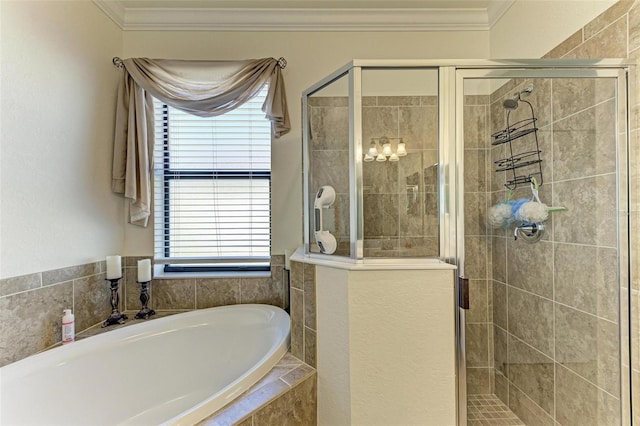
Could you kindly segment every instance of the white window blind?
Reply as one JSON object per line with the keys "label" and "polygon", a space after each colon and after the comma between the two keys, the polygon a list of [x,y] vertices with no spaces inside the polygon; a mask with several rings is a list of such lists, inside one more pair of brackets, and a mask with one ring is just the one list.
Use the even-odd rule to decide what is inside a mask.
{"label": "white window blind", "polygon": [[156,262],[165,263],[165,270],[224,269],[260,269],[269,266],[270,246],[270,196],[271,128],[261,109],[266,93],[265,87],[260,94],[238,108],[221,116],[202,118],[175,109],[154,100],[156,139],[154,151],[155,249]]}

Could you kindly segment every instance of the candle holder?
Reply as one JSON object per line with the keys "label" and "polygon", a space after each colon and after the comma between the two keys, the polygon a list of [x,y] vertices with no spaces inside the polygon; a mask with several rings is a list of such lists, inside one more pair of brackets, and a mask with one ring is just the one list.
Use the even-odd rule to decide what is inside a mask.
{"label": "candle holder", "polygon": [[150,297],[148,293],[148,289],[149,281],[144,282],[138,282],[141,286],[141,290],[140,299],[142,307],[141,309],[135,316],[136,319],[150,319],[148,318],[156,313],[156,312],[148,307],[148,303],[150,299]]}
{"label": "candle holder", "polygon": [[111,325],[118,324],[123,324],[127,318],[125,314],[120,312],[118,308],[119,306],[119,295],[118,290],[120,278],[111,279],[107,279],[107,281],[110,281],[111,297],[111,301],[112,311],[109,317],[103,322],[102,326],[103,328]]}

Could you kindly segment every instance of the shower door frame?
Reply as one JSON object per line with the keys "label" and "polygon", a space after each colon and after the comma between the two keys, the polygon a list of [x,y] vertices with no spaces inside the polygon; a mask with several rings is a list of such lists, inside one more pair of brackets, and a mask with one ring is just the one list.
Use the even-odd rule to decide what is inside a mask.
{"label": "shower door frame", "polygon": [[[629,206],[629,169],[630,111],[629,68],[634,65],[623,60],[613,59],[591,60],[543,60],[487,61],[483,65],[477,64],[441,68],[441,97],[453,96],[453,101],[441,100],[442,111],[439,149],[443,151],[440,156],[442,166],[440,187],[442,193],[453,186],[454,192],[448,201],[445,194],[441,194],[441,236],[448,238],[441,240],[441,259],[457,264],[459,277],[465,277],[464,221],[464,80],[478,80],[526,78],[616,78],[616,137],[616,210],[618,214],[616,218],[618,261],[618,296],[620,372],[620,416],[622,425],[632,425],[632,367],[630,315],[631,309],[629,258],[630,249]],[[458,425],[467,425],[466,352],[465,336],[466,312],[459,306],[456,320],[458,363]],[[451,223],[446,210],[455,212],[455,223]],[[454,134],[455,144],[443,144]],[[623,138],[621,134],[621,121],[625,124]],[[625,358],[628,364],[626,375],[624,365]],[[451,79],[455,81],[453,90],[450,84]],[[627,279],[626,286],[622,285],[623,278]],[[625,287],[628,294],[623,294]]]}
{"label": "shower door frame", "polygon": [[[345,76],[349,78],[349,125],[350,234],[351,258],[306,252],[309,257],[337,261],[363,261],[363,252],[360,242],[362,238],[362,181],[361,176],[362,158],[361,135],[362,128],[361,71],[368,68],[434,68],[438,70],[438,165],[439,237],[440,244],[439,259],[458,266],[459,276],[464,276],[464,134],[463,129],[464,79],[488,79],[576,77],[605,77],[617,79],[618,125],[621,119],[625,122],[625,137],[620,137],[621,128],[616,126],[617,169],[616,178],[618,213],[617,223],[619,290],[624,277],[627,281],[626,289],[630,292],[629,255],[629,235],[629,168],[630,108],[636,101],[629,89],[629,69],[636,67],[634,62],[618,59],[536,59],[514,60],[369,60],[353,59],[302,93],[303,119],[303,168],[304,240],[307,251],[309,244],[309,169],[307,97],[320,89]],[[624,375],[621,367],[621,417],[623,425],[631,424],[632,413],[631,400],[631,367],[633,359],[630,353],[630,295],[624,298],[621,289],[619,310],[620,358],[628,360],[629,374]],[[456,316],[457,412],[457,425],[467,425],[466,385],[465,310],[458,308]],[[456,282],[456,296],[459,289]]]}

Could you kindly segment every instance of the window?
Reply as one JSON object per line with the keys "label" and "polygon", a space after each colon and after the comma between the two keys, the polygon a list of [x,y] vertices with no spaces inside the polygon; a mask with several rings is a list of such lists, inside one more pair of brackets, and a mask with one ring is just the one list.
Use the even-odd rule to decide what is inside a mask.
{"label": "window", "polygon": [[270,200],[271,128],[261,109],[267,92],[266,86],[257,96],[233,111],[217,117],[202,118],[181,111],[154,100],[156,140],[154,153],[155,253],[156,262],[164,263],[165,272],[235,270],[268,270],[270,258]]}

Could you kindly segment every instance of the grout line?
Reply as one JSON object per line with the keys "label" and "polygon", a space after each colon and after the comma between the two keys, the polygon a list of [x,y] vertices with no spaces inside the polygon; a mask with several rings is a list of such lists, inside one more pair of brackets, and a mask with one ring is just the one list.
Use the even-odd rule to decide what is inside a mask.
{"label": "grout line", "polygon": [[[581,109],[582,110],[575,111],[568,115],[555,119],[552,114],[551,119],[549,125],[561,122],[592,109],[594,109],[600,106],[616,99],[615,94],[613,97],[609,97],[596,103],[591,104],[585,108]],[[618,106],[614,102],[614,106]],[[594,79],[598,79],[596,76]],[[605,77],[599,77],[602,78],[607,78]]]}
{"label": "grout line", "polygon": [[593,178],[602,177],[615,176],[616,172],[614,170],[613,172],[603,173],[585,176],[583,176],[576,178],[572,178],[560,180],[553,181],[550,183],[563,183],[582,180]]}
{"label": "grout line", "polygon": [[[598,385],[589,380],[581,375],[570,368],[556,361],[556,365],[561,367],[567,370],[573,374],[574,374],[589,384],[595,387],[596,389],[601,391],[615,399],[619,401],[620,401],[620,397],[615,396]],[[621,376],[622,378],[622,373]]]}
{"label": "grout line", "polygon": [[548,297],[542,296],[536,293],[508,284],[505,284],[510,288],[521,291],[530,295],[535,296],[558,305],[569,308],[582,313],[608,322],[612,324],[619,324],[616,322],[589,312],[564,303],[560,302],[556,300],[549,299]]}
{"label": "grout line", "polygon": [[507,378],[511,386],[512,386],[517,390],[534,405],[542,411],[550,420],[555,421],[555,412],[554,415],[549,414],[545,409],[544,409],[525,392]]}
{"label": "grout line", "polygon": [[194,279],[194,309],[198,309],[198,283],[198,279]]}

